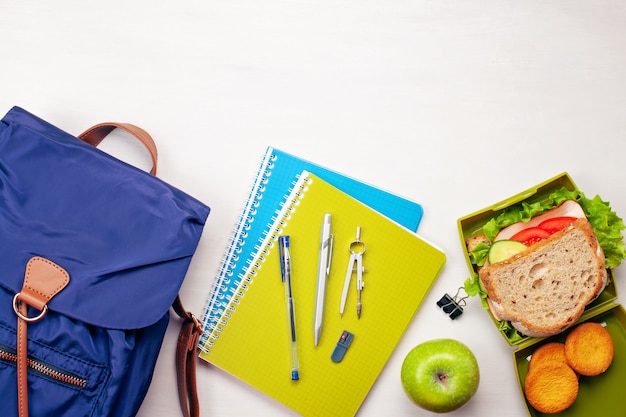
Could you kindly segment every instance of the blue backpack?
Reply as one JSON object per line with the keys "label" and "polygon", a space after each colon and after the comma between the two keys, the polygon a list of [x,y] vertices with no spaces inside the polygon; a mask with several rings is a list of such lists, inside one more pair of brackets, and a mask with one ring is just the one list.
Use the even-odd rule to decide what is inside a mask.
{"label": "blue backpack", "polygon": [[[93,147],[116,127],[132,129],[151,150],[156,167],[156,149],[147,133],[131,125],[101,124],[77,138],[16,106],[0,122],[0,392],[2,416],[135,416],[145,396],[168,323],[170,306],[186,319],[184,326],[191,331],[198,329],[193,317],[182,308],[177,296],[201,235],[209,210],[206,205],[155,177]],[[181,339],[181,356],[195,360],[196,335]],[[184,406],[188,398],[180,398]]]}

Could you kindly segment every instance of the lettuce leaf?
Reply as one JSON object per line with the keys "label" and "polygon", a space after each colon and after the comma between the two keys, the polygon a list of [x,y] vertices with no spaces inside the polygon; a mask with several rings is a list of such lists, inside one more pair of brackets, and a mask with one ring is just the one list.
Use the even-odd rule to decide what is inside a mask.
{"label": "lettuce leaf", "polygon": [[487,294],[481,282],[477,273],[473,273],[471,277],[466,279],[464,283],[464,289],[468,296],[474,296],[479,295],[482,303],[482,307],[487,310],[489,309],[487,302]]}
{"label": "lettuce leaf", "polygon": [[[565,200],[575,200],[581,205],[588,219],[605,254],[607,268],[614,268],[622,263],[626,255],[622,233],[626,227],[623,221],[611,208],[609,203],[604,201],[597,195],[592,199],[587,198],[581,190],[570,191],[563,187],[549,195],[548,199],[530,204],[524,202],[518,205],[509,207],[496,217],[488,221],[483,227],[483,231],[491,242],[500,230],[510,225],[521,221],[526,222],[535,216],[558,206]],[[477,247],[471,255],[472,259],[480,260],[484,254],[484,248]]]}
{"label": "lettuce leaf", "polygon": [[602,201],[600,197],[596,195],[593,199],[589,200],[582,196],[580,202],[592,226],[605,255],[606,261],[606,267],[610,269],[619,266],[626,256],[622,232],[626,227],[623,221],[616,213],[612,211],[608,202]]}

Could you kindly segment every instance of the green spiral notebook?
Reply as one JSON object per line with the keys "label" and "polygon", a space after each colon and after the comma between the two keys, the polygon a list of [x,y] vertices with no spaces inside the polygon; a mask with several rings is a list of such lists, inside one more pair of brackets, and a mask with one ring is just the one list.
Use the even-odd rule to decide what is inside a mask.
{"label": "green spiral notebook", "polygon": [[[305,170],[300,176],[269,230],[237,291],[211,334],[205,350],[199,356],[304,416],[350,416],[356,413],[389,358],[445,263],[445,254],[419,236]],[[313,323],[320,229],[325,212],[333,215],[334,248],[331,269],[327,284],[323,334],[318,346],[314,346]],[[290,235],[291,245],[292,273],[300,380],[291,381],[289,328],[276,239],[282,235]],[[340,301],[350,258],[349,245],[355,238],[357,227],[362,231],[360,237],[367,247],[362,259],[365,270],[361,318],[356,315],[356,289],[352,278],[343,316],[339,314]],[[344,329],[355,336],[340,363],[331,360],[331,356]]]}

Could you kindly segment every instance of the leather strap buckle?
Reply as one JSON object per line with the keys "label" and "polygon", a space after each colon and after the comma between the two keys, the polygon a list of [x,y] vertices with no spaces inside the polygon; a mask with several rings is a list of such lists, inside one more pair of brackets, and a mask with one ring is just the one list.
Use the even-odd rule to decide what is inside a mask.
{"label": "leather strap buckle", "polygon": [[43,308],[37,316],[33,317],[29,317],[23,314],[19,310],[19,303],[21,302],[19,298],[22,293],[17,293],[13,299],[13,308],[16,315],[21,319],[27,322],[31,323],[36,322],[42,319],[46,314],[48,310],[47,304],[43,306]]}

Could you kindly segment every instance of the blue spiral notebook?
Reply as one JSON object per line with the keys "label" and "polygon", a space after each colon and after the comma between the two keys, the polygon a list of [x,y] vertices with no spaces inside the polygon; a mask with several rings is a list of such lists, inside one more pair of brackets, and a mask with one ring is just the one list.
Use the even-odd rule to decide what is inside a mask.
{"label": "blue spiral notebook", "polygon": [[202,320],[203,332],[199,344],[200,349],[206,352],[207,337],[219,323],[223,313],[236,293],[240,282],[248,270],[276,216],[276,210],[287,198],[299,174],[306,169],[325,181],[411,231],[416,231],[423,216],[423,207],[417,203],[336,172],[275,148],[268,147],[262,159],[243,209],[236,224],[208,298]]}

